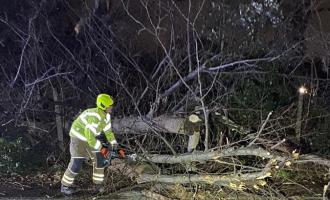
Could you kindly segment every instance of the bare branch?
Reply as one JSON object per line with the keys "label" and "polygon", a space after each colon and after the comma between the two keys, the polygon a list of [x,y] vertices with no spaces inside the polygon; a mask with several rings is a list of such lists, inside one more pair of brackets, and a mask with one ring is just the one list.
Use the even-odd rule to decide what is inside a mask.
{"label": "bare branch", "polygon": [[269,120],[270,116],[271,116],[272,112],[269,112],[269,113],[266,119],[262,125],[253,141],[252,140],[248,146],[250,146],[254,144],[255,142],[259,137],[262,131],[264,130],[265,126]]}
{"label": "bare branch", "polygon": [[223,70],[229,67],[233,67],[233,66],[241,64],[248,65],[248,66],[254,63],[264,61],[273,61],[274,58],[278,58],[276,57],[267,57],[265,58],[261,58],[251,59],[241,60],[226,64],[214,67],[209,68],[205,71],[211,72],[214,71]]}
{"label": "bare branch", "polygon": [[[11,87],[13,87],[16,81],[21,70],[22,65],[23,61],[23,59],[25,52],[27,46],[30,40],[31,36],[31,34],[29,33],[24,45],[22,50],[21,53],[19,65],[15,76],[11,84]],[[29,31],[30,33],[31,25],[32,21],[30,19],[29,21]]]}
{"label": "bare branch", "polygon": [[186,76],[179,80],[174,84],[166,90],[159,96],[164,97],[165,97],[170,95],[179,88],[182,84],[195,78],[198,76],[198,73],[208,73],[217,72],[217,73],[222,70],[242,64],[246,65],[250,65],[257,62],[264,61],[269,61],[273,59],[275,57],[269,57],[265,58],[251,59],[237,61],[230,63],[222,65],[216,67],[206,68],[206,65],[204,64],[199,68],[197,68]]}

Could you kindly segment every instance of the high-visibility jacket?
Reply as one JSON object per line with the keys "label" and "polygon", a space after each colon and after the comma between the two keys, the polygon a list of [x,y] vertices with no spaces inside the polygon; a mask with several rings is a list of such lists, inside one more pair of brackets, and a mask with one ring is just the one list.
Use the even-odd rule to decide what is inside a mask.
{"label": "high-visibility jacket", "polygon": [[70,134],[71,137],[75,137],[83,141],[85,141],[92,147],[96,150],[99,150],[101,147],[101,142],[95,138],[95,137],[99,135],[103,132],[105,135],[108,141],[112,144],[117,143],[113,132],[111,126],[111,118],[110,114],[105,112],[102,110],[98,108],[90,108],[81,113],[74,121],[71,127]]}

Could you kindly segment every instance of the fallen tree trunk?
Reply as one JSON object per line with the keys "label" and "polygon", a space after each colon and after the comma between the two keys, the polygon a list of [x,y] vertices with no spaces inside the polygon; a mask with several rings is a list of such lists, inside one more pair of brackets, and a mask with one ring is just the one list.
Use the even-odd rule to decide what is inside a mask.
{"label": "fallen tree trunk", "polygon": [[261,172],[249,173],[245,174],[223,175],[222,176],[218,175],[163,175],[159,175],[143,174],[138,177],[137,181],[138,183],[155,182],[166,183],[179,184],[196,183],[200,183],[216,185],[223,186],[230,186],[230,183],[234,184],[238,186],[236,183],[240,184],[241,182],[246,181],[251,181],[259,179],[263,179],[270,176],[271,174],[266,170],[265,170]]}
{"label": "fallen tree trunk", "polygon": [[158,131],[177,134],[189,134],[184,130],[184,126],[186,119],[186,118],[165,115],[161,115],[161,116],[151,119],[153,120],[151,121],[145,118],[137,117],[127,117],[119,119],[114,119],[113,122],[113,130],[118,133],[136,133],[134,134],[150,132],[155,129]]}
{"label": "fallen tree trunk", "polygon": [[[183,154],[175,156],[153,154],[151,155],[145,154],[143,159],[142,157],[138,157],[140,161],[146,161],[155,163],[178,164],[182,164],[197,161],[215,160],[215,162],[221,162],[220,167],[224,166],[221,164],[228,164],[228,166],[235,166],[231,172],[227,171],[223,175],[220,169],[219,174],[208,174],[207,170],[198,170],[198,172],[204,171],[204,174],[183,174],[179,172],[181,174],[161,174],[161,170],[148,170],[152,166],[144,165],[146,162],[131,163],[132,164],[138,164],[135,166],[128,166],[130,163],[123,163],[115,168],[115,161],[112,167],[114,171],[121,171],[121,173],[126,174],[133,180],[135,179],[138,184],[147,183],[158,183],[162,185],[192,184],[213,185],[226,187],[236,191],[245,191],[246,188],[259,191],[267,184],[266,178],[274,176],[278,178],[277,173],[279,169],[287,168],[291,170],[290,165],[294,163],[303,163],[312,162],[316,164],[328,166],[330,161],[313,155],[302,155],[302,156],[291,154],[280,156],[261,148],[255,147],[243,147],[237,149],[233,148],[225,149],[221,151],[205,152],[199,152],[191,154]],[[241,157],[232,159],[233,164],[230,161],[222,162],[216,159],[233,156],[243,156],[247,159],[252,159],[248,156],[253,156],[265,159],[266,163],[260,159],[254,159],[258,163],[250,167],[241,165],[237,163],[237,159],[241,160]],[[281,199],[281,196],[275,196]]]}
{"label": "fallen tree trunk", "polygon": [[144,156],[151,162],[158,163],[174,164],[177,163],[182,163],[199,161],[200,162],[202,161],[213,160],[225,157],[236,156],[255,156],[268,159],[275,159],[279,161],[284,161],[285,159],[284,157],[273,155],[269,152],[261,148],[256,148],[244,147],[239,149],[231,148],[226,149],[219,151],[221,150],[206,152],[197,152],[186,154],[176,155],[178,156],[169,155],[149,154]]}
{"label": "fallen tree trunk", "polygon": [[149,200],[170,200],[170,199],[164,196],[159,194],[152,191],[147,190],[144,190],[140,191],[128,191],[124,192],[112,193],[111,194],[97,197],[94,199],[102,199],[106,200],[111,199],[130,199]]}
{"label": "fallen tree trunk", "polygon": [[308,162],[320,165],[322,165],[326,166],[330,168],[330,160],[323,158],[320,157],[315,155],[303,155],[299,158],[301,158],[301,160],[297,160],[296,163],[308,163]]}

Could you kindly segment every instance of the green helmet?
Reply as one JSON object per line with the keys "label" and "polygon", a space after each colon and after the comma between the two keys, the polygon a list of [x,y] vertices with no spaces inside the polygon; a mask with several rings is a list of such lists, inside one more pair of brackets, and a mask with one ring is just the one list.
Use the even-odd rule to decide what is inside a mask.
{"label": "green helmet", "polygon": [[111,96],[107,94],[99,94],[97,97],[96,103],[97,107],[101,109],[102,110],[107,110],[105,109],[113,105],[114,103],[114,102]]}

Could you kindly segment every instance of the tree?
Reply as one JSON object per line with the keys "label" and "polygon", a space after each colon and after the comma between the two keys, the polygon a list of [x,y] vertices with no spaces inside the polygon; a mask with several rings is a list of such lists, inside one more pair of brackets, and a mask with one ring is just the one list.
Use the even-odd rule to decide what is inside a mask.
{"label": "tree", "polygon": [[[0,62],[3,75],[1,79],[3,108],[7,111],[1,118],[2,124],[29,127],[30,143],[45,142],[51,137],[57,137],[61,146],[62,140],[62,127],[67,132],[71,121],[80,109],[94,105],[95,96],[101,92],[108,92],[114,95],[116,102],[114,126],[120,141],[155,167],[160,175],[141,173],[137,179],[140,183],[154,181],[187,184],[193,179],[196,183],[209,183],[239,190],[246,187],[258,194],[259,180],[268,181],[269,173],[277,175],[291,170],[290,165],[298,166],[308,160],[297,160],[297,155],[292,153],[296,146],[290,143],[292,129],[296,121],[296,88],[303,83],[313,86],[316,82],[325,85],[327,80],[313,79],[318,73],[307,69],[309,64],[302,61],[307,55],[303,48],[312,23],[315,15],[308,15],[310,6],[297,1],[253,1],[164,0],[76,1],[44,1],[35,0],[27,2],[14,1],[9,6],[7,2],[0,12],[0,39],[1,51]],[[327,109],[320,110],[315,104],[326,105],[326,101],[320,101],[311,95],[309,99],[308,112],[302,112],[302,137],[314,130],[310,124],[321,124],[315,118],[326,120]],[[188,118],[193,114],[199,117],[198,123],[192,123]],[[281,197],[280,193],[267,190],[265,195]],[[19,15],[13,15],[19,6],[23,8]],[[328,161],[320,158],[322,166],[328,166]],[[196,150],[195,154],[185,154],[189,145],[189,151]],[[283,184],[274,177],[275,183]],[[197,175],[191,176],[192,171]]]}

